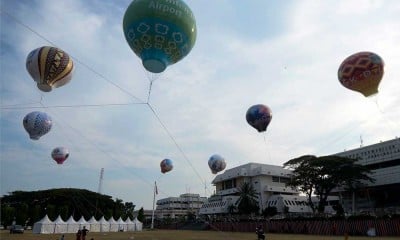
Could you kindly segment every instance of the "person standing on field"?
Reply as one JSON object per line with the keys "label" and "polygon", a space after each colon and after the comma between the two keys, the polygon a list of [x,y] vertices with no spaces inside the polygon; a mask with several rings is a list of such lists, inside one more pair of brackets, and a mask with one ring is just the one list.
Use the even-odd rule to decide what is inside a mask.
{"label": "person standing on field", "polygon": [[85,226],[84,225],[82,231],[81,229],[82,235],[81,240],[85,240],[85,238],[87,234],[87,232],[89,232],[88,228],[87,230]]}

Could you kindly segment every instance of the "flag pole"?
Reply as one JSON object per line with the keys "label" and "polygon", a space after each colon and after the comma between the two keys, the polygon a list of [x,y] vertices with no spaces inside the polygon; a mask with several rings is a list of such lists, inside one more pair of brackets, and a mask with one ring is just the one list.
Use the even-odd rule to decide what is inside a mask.
{"label": "flag pole", "polygon": [[153,207],[152,216],[151,225],[151,229],[154,229],[154,221],[155,205],[155,197],[157,189],[156,180],[155,183],[153,191]]}

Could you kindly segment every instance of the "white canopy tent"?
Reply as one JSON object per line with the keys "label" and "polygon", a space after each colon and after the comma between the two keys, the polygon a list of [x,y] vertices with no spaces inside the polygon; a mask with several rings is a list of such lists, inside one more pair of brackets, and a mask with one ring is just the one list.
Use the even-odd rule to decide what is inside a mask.
{"label": "white canopy tent", "polygon": [[102,216],[102,217],[98,222],[100,226],[100,232],[109,232],[110,230],[110,225],[108,221],[103,217],[105,216]]}
{"label": "white canopy tent", "polygon": [[113,217],[112,215],[108,221],[109,225],[110,223],[110,230],[108,231],[113,232],[117,232],[118,230],[118,221],[117,223]]}
{"label": "white canopy tent", "polygon": [[41,234],[49,234],[54,232],[54,230],[55,224],[49,219],[47,215],[44,215],[46,216],[39,221],[35,223],[34,224],[32,232],[34,233]]}
{"label": "white canopy tent", "polygon": [[96,220],[94,216],[92,216],[87,222],[89,226],[90,227],[87,227],[88,230],[92,232],[100,232],[100,223]]}
{"label": "white canopy tent", "polygon": [[74,219],[72,215],[71,215],[69,219],[66,221],[67,225],[67,232],[70,233],[76,233],[79,229],[79,225]]}
{"label": "white canopy tent", "polygon": [[143,224],[136,217],[133,221],[128,217],[126,221],[123,221],[121,217],[116,222],[112,216],[108,221],[103,217],[98,221],[92,216],[90,220],[86,221],[82,215],[81,219],[77,223],[72,216],[66,221],[64,222],[60,215],[54,222],[49,219],[47,215],[44,218],[34,224],[32,233],[44,234],[63,233],[76,233],[79,229],[83,229],[84,225],[86,229],[92,232],[116,232],[120,230],[127,231],[142,231]]}
{"label": "white canopy tent", "polygon": [[125,222],[127,225],[127,231],[135,231],[135,223],[128,217]]}
{"label": "white canopy tent", "polygon": [[89,229],[89,226],[87,226],[88,224],[87,222],[83,216],[81,216],[81,217],[77,222],[79,225],[79,229],[83,229],[84,226],[86,229]]}
{"label": "white canopy tent", "polygon": [[133,231],[142,231],[143,227],[143,223],[136,218],[135,218],[133,222],[134,222],[135,226],[135,230]]}
{"label": "white canopy tent", "polygon": [[121,216],[117,221],[118,225],[118,229],[119,231],[123,231],[123,232],[127,231],[127,224],[122,218]]}
{"label": "white canopy tent", "polygon": [[62,219],[60,215],[59,215],[55,221],[54,222],[55,226],[54,227],[54,233],[67,233],[67,228],[68,226],[66,222]]}

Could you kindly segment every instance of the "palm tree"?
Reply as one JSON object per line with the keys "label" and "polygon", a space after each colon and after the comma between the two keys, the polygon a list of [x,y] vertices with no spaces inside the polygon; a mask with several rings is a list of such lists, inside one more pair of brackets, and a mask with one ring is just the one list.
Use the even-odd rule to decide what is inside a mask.
{"label": "palm tree", "polygon": [[258,195],[256,191],[253,187],[249,182],[244,182],[239,189],[239,192],[240,196],[238,200],[239,202],[238,207],[239,213],[244,214],[248,214],[257,213],[259,209],[258,202]]}

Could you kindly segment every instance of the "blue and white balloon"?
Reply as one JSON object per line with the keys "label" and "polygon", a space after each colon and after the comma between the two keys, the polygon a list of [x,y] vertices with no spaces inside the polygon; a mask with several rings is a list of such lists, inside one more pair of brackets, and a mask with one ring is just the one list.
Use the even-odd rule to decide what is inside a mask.
{"label": "blue and white balloon", "polygon": [[52,120],[50,116],[43,112],[35,111],[26,115],[23,120],[23,125],[25,129],[28,133],[30,138],[33,140],[37,140],[42,136],[46,134],[51,130],[52,124]]}
{"label": "blue and white balloon", "polygon": [[165,160],[162,160],[160,164],[161,172],[164,173],[171,171],[173,169],[173,165],[172,160],[168,159],[163,159]]}
{"label": "blue and white balloon", "polygon": [[217,154],[213,154],[209,159],[208,164],[210,169],[213,174],[217,174],[218,172],[223,171],[226,167],[226,163],[224,158]]}
{"label": "blue and white balloon", "polygon": [[262,104],[258,104],[250,107],[246,113],[246,118],[247,122],[259,132],[265,132],[267,128],[270,123],[272,118],[272,114],[271,109],[267,106]]}

